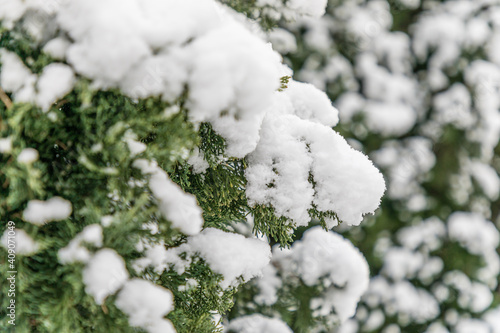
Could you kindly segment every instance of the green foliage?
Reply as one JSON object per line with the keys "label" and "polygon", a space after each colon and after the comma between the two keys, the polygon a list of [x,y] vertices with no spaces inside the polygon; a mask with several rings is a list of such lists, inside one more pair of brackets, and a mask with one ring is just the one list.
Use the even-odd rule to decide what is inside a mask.
{"label": "green foliage", "polygon": [[[183,274],[179,275],[173,270],[165,271],[160,278],[161,283],[173,292],[175,301],[175,308],[168,316],[176,325],[177,332],[181,333],[200,332],[202,333],[221,332],[217,327],[217,323],[212,320],[212,312],[216,312],[222,314],[226,313],[233,305],[233,296],[236,290],[234,289],[223,290],[219,284],[222,280],[222,275],[213,273],[203,260],[199,258],[195,258],[190,266]],[[198,281],[194,286],[185,285],[186,281],[193,280]],[[179,286],[184,287],[184,290],[180,290]]]}
{"label": "green foliage", "polygon": [[[82,278],[83,263],[61,265],[56,254],[88,225],[99,224],[103,216],[112,216],[113,223],[103,230],[103,246],[114,249],[125,261],[130,275],[148,279],[171,290],[174,295],[175,309],[168,315],[178,332],[218,332],[211,310],[224,315],[232,306],[235,289],[224,290],[220,287],[221,275],[213,273],[202,259],[195,260],[181,276],[171,269],[159,276],[148,267],[143,273],[135,273],[131,263],[141,256],[135,245],[142,239],[154,243],[162,242],[168,247],[178,246],[187,238],[172,227],[170,222],[158,213],[157,204],[146,184],[148,178],[132,165],[136,158],[155,160],[183,190],[195,195],[203,211],[204,226],[228,230],[236,223],[245,222],[251,213],[255,218],[255,232],[262,232],[285,247],[292,241],[293,227],[289,220],[276,217],[271,207],[249,206],[245,193],[245,159],[228,158],[224,155],[225,141],[206,122],[197,128],[189,121],[185,102],[187,90],[178,100],[167,102],[157,97],[134,101],[114,89],[96,91],[86,79],[78,78],[74,90],[44,112],[33,104],[15,103],[10,109],[0,102],[0,138],[12,138],[13,152],[0,155],[0,215],[3,221],[13,221],[39,244],[40,250],[33,256],[17,256],[16,332],[139,332],[143,330],[129,327],[128,317],[113,305],[116,296],[109,296],[101,307],[86,293]],[[0,46],[15,53],[33,73],[40,74],[45,66],[53,61],[21,30],[8,31],[1,27]],[[71,202],[73,211],[70,217],[64,220],[37,226],[23,221],[22,213],[30,200],[45,200],[59,195]],[[186,160],[198,146],[209,166],[205,173],[195,174]],[[38,160],[31,164],[20,163],[15,157],[25,148],[35,148],[39,154]],[[126,140],[133,133],[148,149],[133,157]],[[0,252],[0,279],[7,279],[6,251],[2,248]],[[6,290],[2,287],[0,317],[6,319]],[[150,222],[158,222],[158,232],[153,235],[143,227]],[[188,279],[197,280],[197,287],[181,289]],[[11,327],[2,318],[0,330],[7,331]],[[281,84],[284,90],[290,77],[283,77]],[[7,227],[1,224],[0,235]],[[91,252],[98,249],[87,246]]]}
{"label": "green foliage", "polygon": [[[145,181],[145,177],[131,165],[133,160],[124,138],[130,129],[149,145],[144,157],[157,160],[164,169],[172,171],[186,158],[197,142],[197,132],[187,118],[182,99],[171,104],[152,98],[135,102],[114,90],[98,91],[91,89],[87,81],[80,79],[74,90],[45,113],[30,104],[15,104],[9,109],[0,103],[1,138],[11,137],[13,148],[12,155],[0,154],[0,214],[4,221],[14,220],[18,229],[23,229],[37,241],[42,249],[31,257],[17,256],[17,332],[137,332],[141,330],[129,327],[127,317],[114,306],[114,297],[109,297],[102,306],[97,306],[91,296],[85,293],[81,278],[82,264],[62,265],[58,263],[57,251],[68,244],[85,226],[99,222],[103,215],[113,215],[114,225],[104,230],[104,246],[115,249],[127,262],[129,272],[133,272],[130,262],[140,256],[134,245],[142,236],[154,241],[162,240],[169,246],[179,245],[183,238],[179,232],[172,229],[170,223],[156,213],[155,203],[148,189],[139,186],[133,187],[127,185],[131,181]],[[23,222],[20,218],[28,200],[46,199],[59,195],[72,202],[73,214],[66,220],[39,226]],[[184,325],[184,332],[210,332],[214,326],[210,319],[207,308],[203,307],[206,313],[199,317],[200,311],[188,311],[182,315],[173,315],[174,325]],[[32,44],[25,44],[5,33],[2,37],[2,46],[7,45],[27,63],[38,64],[29,59],[47,59],[38,51],[33,52]],[[223,310],[231,306],[230,295],[220,298],[213,274],[207,274],[203,295],[212,294],[210,308]],[[40,158],[32,164],[21,164],[14,158],[23,148],[36,148]],[[159,221],[159,233],[153,236],[143,230],[142,224],[152,220]],[[0,277],[4,282],[7,277],[6,252],[2,248]],[[6,290],[2,287],[2,306],[0,317],[6,318]],[[165,109],[176,104],[180,112],[165,116]],[[1,331],[7,331],[9,326],[4,319],[0,324]],[[161,281],[168,286],[173,284],[166,275]],[[195,275],[200,279],[204,271]],[[2,224],[0,234],[6,229]]]}

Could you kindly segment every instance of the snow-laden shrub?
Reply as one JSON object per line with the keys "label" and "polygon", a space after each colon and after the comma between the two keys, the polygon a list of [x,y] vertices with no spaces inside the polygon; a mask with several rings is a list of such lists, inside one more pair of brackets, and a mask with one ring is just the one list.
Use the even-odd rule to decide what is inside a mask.
{"label": "snow-laden shrub", "polygon": [[[266,40],[264,30],[281,18],[295,19],[304,15],[318,18],[324,13],[326,1],[260,1],[252,2],[201,0],[103,0],[37,1],[0,0],[0,215],[2,219],[2,256],[18,251],[10,269],[2,264],[1,277],[5,280],[11,270],[16,270],[16,319],[7,316],[8,292],[2,288],[2,331],[14,326],[18,332],[213,332],[222,330],[222,318],[230,309],[239,286],[271,270],[279,261],[299,266],[284,267],[280,274],[291,281],[293,288],[315,291],[313,316],[327,325],[344,321],[351,315],[368,283],[368,269],[362,255],[344,238],[322,229],[311,230],[292,249],[289,257],[269,245],[290,246],[294,240],[294,232],[314,219],[327,229],[339,224],[360,225],[364,215],[375,212],[386,187],[382,176],[365,154],[354,149],[332,127],[338,124],[338,113],[324,93],[311,85],[294,81],[292,70],[282,63],[282,58]],[[290,330],[282,320],[255,315],[230,321],[229,330],[253,329],[257,332]],[[325,266],[309,270],[311,251],[320,253]],[[249,221],[253,221],[253,234],[245,231]]]}

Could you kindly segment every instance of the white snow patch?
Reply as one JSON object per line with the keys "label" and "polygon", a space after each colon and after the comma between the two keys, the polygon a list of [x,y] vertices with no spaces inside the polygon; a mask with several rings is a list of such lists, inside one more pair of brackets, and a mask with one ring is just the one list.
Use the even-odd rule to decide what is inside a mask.
{"label": "white snow patch", "polygon": [[37,225],[42,225],[49,222],[63,220],[67,218],[71,215],[72,210],[72,206],[70,202],[60,197],[56,196],[46,201],[36,200],[30,200],[27,206],[23,212],[23,220],[31,223]]}
{"label": "white snow patch", "polygon": [[37,105],[41,107],[44,112],[48,111],[51,105],[59,99],[67,94],[72,90],[75,83],[75,76],[72,69],[67,65],[60,63],[51,63],[45,67],[37,83],[37,89],[38,93],[36,99]]}
{"label": "white snow patch", "polygon": [[158,202],[158,206],[161,212],[174,226],[187,235],[194,235],[199,233],[203,224],[202,213],[201,209],[198,205],[194,196],[185,192],[169,178],[167,173],[159,167],[155,161],[151,162],[144,159],[139,159],[133,162],[133,166],[140,169],[143,174],[150,175],[149,186],[154,196]]}
{"label": "white snow patch", "polygon": [[125,282],[121,290],[118,294],[115,303],[118,308],[129,316],[129,325],[136,327],[141,327],[146,329],[150,332],[160,332],[160,328],[167,330],[162,332],[175,332],[171,326],[171,323],[162,318],[173,309],[173,298],[172,294],[169,290],[142,279],[135,278]]}
{"label": "white snow patch", "polygon": [[100,305],[102,304],[107,296],[116,292],[127,280],[129,275],[126,269],[124,259],[111,249],[104,248],[95,253],[83,270],[82,275],[85,286],[85,291],[90,295],[94,297],[96,303]]}
{"label": "white snow patch", "polygon": [[24,164],[31,164],[37,161],[39,157],[39,154],[37,150],[33,148],[24,148],[20,153],[17,158],[17,162]]}
{"label": "white snow patch", "polygon": [[326,316],[334,312],[342,323],[354,314],[358,303],[363,293],[367,290],[369,281],[369,270],[367,262],[361,253],[347,240],[335,233],[323,231],[321,227],[313,227],[304,233],[303,239],[296,241],[289,250],[281,250],[274,247],[272,262],[277,264],[282,269],[285,276],[298,275],[306,285],[311,286],[321,283],[327,288],[323,295],[310,301],[314,316]]}
{"label": "white snow patch", "polygon": [[[31,236],[26,233],[23,229],[15,229],[14,231],[10,231],[7,229],[3,234],[0,241],[2,245],[5,249],[11,249],[15,250],[15,255],[23,255],[28,256],[37,252],[39,248],[39,244],[33,240]],[[14,247],[11,246],[14,245]]]}
{"label": "white snow patch", "polygon": [[293,332],[288,325],[281,320],[277,318],[272,318],[266,317],[260,314],[253,314],[250,315],[239,317],[232,320],[227,326],[225,331],[229,332],[242,333],[291,333]]}
{"label": "white snow patch", "polygon": [[[263,269],[268,263],[270,259],[270,249],[268,244],[260,240],[252,238],[246,238],[241,235],[232,233],[224,232],[218,229],[211,228],[207,228],[198,235],[189,237],[186,243],[176,248],[168,249],[166,262],[174,265],[175,270],[181,275],[191,262],[191,256],[198,255],[203,258],[214,272],[221,274],[224,278],[221,282],[221,288],[236,287],[240,282],[240,278],[247,281],[256,276],[260,275]],[[184,261],[178,256],[183,253],[187,254],[188,260]]]}
{"label": "white snow patch", "polygon": [[93,245],[97,247],[101,247],[103,239],[102,231],[102,227],[96,223],[91,225],[87,226],[77,235],[72,239],[66,247],[62,248],[58,251],[58,259],[61,264],[67,264],[72,263],[77,261],[86,263],[90,259],[91,255],[87,248],[83,247],[83,243],[87,243]]}

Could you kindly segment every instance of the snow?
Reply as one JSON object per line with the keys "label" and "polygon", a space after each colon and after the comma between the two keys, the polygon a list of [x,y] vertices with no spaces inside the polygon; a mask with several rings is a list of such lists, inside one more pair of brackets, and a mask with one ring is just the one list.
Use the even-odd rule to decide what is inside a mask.
{"label": "snow", "polygon": [[479,282],[471,281],[468,276],[460,271],[452,271],[445,274],[443,278],[444,283],[449,286],[454,288],[457,292],[457,303],[461,308],[474,313],[480,313],[487,309],[491,304],[493,300],[493,296],[492,292],[488,286]]}
{"label": "snow", "polygon": [[125,266],[125,262],[121,256],[112,249],[104,248],[95,253],[82,271],[82,276],[85,287],[85,291],[94,298],[95,302],[99,305],[103,303],[106,297],[117,292],[127,280],[129,276]]}
{"label": "snow", "polygon": [[414,226],[402,228],[398,231],[397,238],[401,244],[410,249],[414,250],[421,246],[425,246],[430,251],[436,250],[441,247],[443,238],[446,236],[446,226],[442,221],[435,217],[425,220]]}
{"label": "snow", "polygon": [[325,10],[328,0],[295,0],[284,2],[280,0],[257,0],[256,5],[263,8],[261,15],[270,17],[275,20],[279,20],[281,18],[290,21],[309,16],[316,19],[320,18],[325,12]]}
{"label": "snow", "polygon": [[0,19],[5,27],[11,29],[16,21],[21,18],[24,13],[26,9],[26,6],[24,2],[19,0],[0,0]]}
{"label": "snow", "polygon": [[149,56],[142,62],[134,66],[126,75],[120,83],[120,87],[125,93],[134,98],[145,98],[152,95],[160,95],[166,100],[174,99],[181,94],[188,76],[186,64],[184,63],[186,55],[184,50],[178,48],[170,50],[169,54],[162,54]]}
{"label": "snow", "polygon": [[454,212],[450,217],[448,221],[448,234],[451,239],[456,241],[470,253],[481,257],[482,261],[484,262],[484,266],[477,270],[475,277],[486,284],[491,288],[496,288],[498,282],[497,277],[500,272],[500,257],[496,251],[500,241],[500,233],[492,222],[488,221],[483,217],[477,213],[458,212]]}
{"label": "snow", "polygon": [[491,328],[491,333],[500,333],[500,308],[498,305],[497,307],[490,310],[486,312],[483,316],[483,320],[488,323],[488,324]]}
{"label": "snow", "polygon": [[[283,72],[280,55],[258,36],[259,32],[233,11],[211,0],[167,1],[92,1],[75,1],[61,4],[51,10],[56,16],[56,22],[73,40],[72,44],[61,37],[52,38],[44,47],[45,51],[58,59],[66,59],[77,73],[91,79],[94,87],[102,88],[119,87],[133,98],[160,95],[169,100],[177,98],[187,85],[190,91],[187,103],[190,119],[196,123],[208,120],[227,141],[227,155],[243,157],[255,149],[259,136],[259,128],[265,113],[271,103]],[[3,74],[6,87],[16,91],[26,86],[20,95],[24,101],[35,99],[45,112],[55,100],[71,90],[74,79],[71,69],[66,65],[50,64],[40,78],[37,86],[40,92],[36,97],[33,87],[36,79],[19,61],[9,54],[7,61],[14,63],[13,69]],[[271,5],[290,14],[310,15],[318,17],[324,14],[326,0],[305,1],[293,0],[285,5],[274,1]],[[323,104],[326,96],[317,100]],[[106,47],[112,42],[113,48]]]}
{"label": "snow", "polygon": [[272,263],[283,270],[282,274],[298,276],[308,287],[322,283],[327,289],[319,298],[311,299],[311,307],[313,311],[313,316],[326,316],[334,312],[337,318],[342,322],[354,315],[357,304],[368,286],[369,278],[369,270],[364,256],[347,240],[334,232],[326,232],[320,227],[313,227],[305,232],[302,239],[294,243],[290,250],[280,250],[276,246],[273,250]]}
{"label": "snow", "polygon": [[321,17],[325,13],[325,9],[328,1],[326,0],[291,0],[286,3],[289,7],[305,15],[309,15],[315,17]]}
{"label": "snow", "polygon": [[34,85],[36,81],[36,76],[27,68],[19,57],[15,54],[2,48],[0,51],[0,60],[2,64],[0,75],[0,84],[5,91],[13,93],[13,99],[19,101],[30,102],[34,101],[35,95],[35,90]]}
{"label": "snow", "polygon": [[37,252],[39,248],[39,243],[34,240],[25,230],[21,229],[15,229],[15,235],[10,234],[8,228],[3,234],[0,241],[2,246],[6,249],[13,248],[9,246],[9,237],[10,239],[10,243],[14,242],[15,246],[14,249],[16,255],[21,255],[28,256],[33,254]]}
{"label": "snow", "polygon": [[500,177],[492,166],[478,161],[472,161],[470,164],[470,170],[472,175],[487,196],[492,202],[497,199],[499,195],[500,191]]}
{"label": "snow", "polygon": [[242,316],[232,320],[226,327],[225,332],[246,333],[292,333],[293,331],[284,322],[277,318],[272,318],[266,317],[260,314],[251,314],[253,315]]}
{"label": "snow", "polygon": [[17,161],[22,164],[31,164],[37,161],[39,157],[39,154],[37,150],[33,148],[24,148],[19,154],[17,158]]}
{"label": "snow", "polygon": [[465,319],[460,319],[456,325],[454,331],[456,333],[469,333],[473,332],[476,333],[491,333],[490,329],[486,323],[480,320],[471,318],[463,318]]}
{"label": "snow", "polygon": [[[258,126],[263,112],[278,87],[281,71],[281,58],[272,48],[235,19],[232,12],[211,0],[169,1],[162,2],[152,1],[139,2],[132,0],[121,2],[108,0],[104,1],[74,1],[61,7],[58,16],[58,22],[76,41],[68,47],[67,59],[77,72],[93,80],[93,85],[99,87],[120,87],[133,98],[160,95],[169,100],[178,98],[187,83],[189,89],[188,108],[193,122],[209,121],[228,141],[227,154],[242,157],[252,150],[258,137]],[[235,126],[226,126],[230,117]],[[112,41],[114,48],[105,47]],[[251,135],[254,142],[246,143]],[[244,127],[253,129],[241,132]]]}
{"label": "snow", "polygon": [[101,223],[103,227],[108,227],[113,223],[114,219],[112,215],[105,215],[101,217],[100,222]]}
{"label": "snow", "polygon": [[384,258],[384,264],[382,268],[382,273],[396,281],[401,280],[407,278],[413,278],[416,274],[419,269],[423,266],[424,262],[424,257],[421,253],[412,251],[404,248],[392,247],[385,253]]}
{"label": "snow", "polygon": [[160,329],[166,329],[166,332],[176,332],[169,322],[162,318],[173,309],[173,295],[169,290],[142,279],[134,278],[124,283],[123,287],[117,296],[115,303],[118,308],[129,316],[129,325],[136,327],[141,327],[146,329],[150,332],[160,332]]}
{"label": "snow", "polygon": [[36,100],[37,105],[41,107],[44,112],[48,111],[51,105],[59,99],[63,97],[71,91],[75,83],[75,77],[72,68],[62,63],[53,63],[44,67],[43,71],[37,82],[37,90],[38,92]]}
{"label": "snow", "polygon": [[67,50],[71,44],[68,40],[62,37],[56,37],[45,44],[43,48],[43,51],[48,54],[54,59],[59,60],[65,60]]}
{"label": "snow", "polygon": [[209,164],[208,163],[204,158],[203,153],[200,149],[196,148],[195,147],[194,151],[190,157],[187,162],[193,167],[193,172],[197,174],[202,173],[203,173],[209,168]]}
{"label": "snow", "polygon": [[[57,21],[69,34],[75,41],[67,50],[67,59],[77,72],[95,80],[96,85],[105,87],[122,79],[126,72],[130,70],[133,65],[150,53],[147,45],[138,34],[138,30],[134,29],[137,25],[136,14],[140,12],[140,8],[135,1],[116,1],[112,0],[102,1],[72,1],[63,4],[57,16]],[[112,48],[106,46],[112,43]]]}
{"label": "snow", "polygon": [[448,329],[441,323],[439,322],[435,322],[430,325],[429,326],[425,332],[426,333],[449,333]]}
{"label": "snow", "polygon": [[403,104],[393,104],[374,102],[368,102],[365,107],[365,113],[367,121],[370,130],[375,133],[380,133],[389,136],[396,136],[404,134],[410,131],[415,124],[416,120],[416,114],[413,109]]}
{"label": "snow", "polygon": [[147,329],[146,327],[148,333],[176,333],[176,331],[174,327],[170,321],[165,319],[166,320],[155,320],[154,322],[147,326]]}
{"label": "snow", "polygon": [[336,332],[339,333],[354,333],[359,332],[359,326],[355,320],[349,320],[347,321],[341,325],[339,327]]}
{"label": "snow", "polygon": [[419,181],[421,178],[425,177],[435,164],[436,158],[432,150],[432,141],[423,137],[410,137],[402,140],[386,141],[379,150],[373,153],[372,157],[378,166],[388,168],[386,174],[389,178],[388,196],[392,198],[409,198],[421,192]]}
{"label": "snow", "polygon": [[383,310],[376,310],[372,312],[371,312],[369,316],[366,320],[362,328],[365,331],[375,331],[381,327],[384,323],[385,321],[385,317],[382,311]]}
{"label": "snow", "polygon": [[463,84],[459,83],[455,83],[446,91],[435,95],[433,102],[433,108],[437,111],[435,115],[437,121],[444,124],[450,123],[460,128],[467,128],[471,126],[475,123],[475,117],[471,111],[471,97],[469,92]]}
{"label": "snow", "polygon": [[0,138],[0,153],[5,154],[7,154],[11,152],[12,150],[12,139],[11,137],[7,137],[5,138]]}
{"label": "snow", "polygon": [[146,150],[147,148],[146,144],[143,143],[139,141],[137,141],[137,135],[130,130],[127,130],[125,134],[123,139],[126,143],[131,154],[131,156],[135,156],[140,154]]}
{"label": "snow", "polygon": [[383,306],[387,315],[391,316],[397,313],[401,316],[405,316],[415,322],[422,323],[436,318],[440,312],[438,303],[435,298],[424,289],[417,288],[408,281],[403,280],[391,285],[385,278],[379,275],[371,279],[368,291],[362,298],[373,308]]}
{"label": "snow", "polygon": [[197,287],[198,285],[198,284],[197,280],[190,278],[186,280],[186,284],[182,285],[180,285],[177,290],[182,292],[191,290]]}
{"label": "snow", "polygon": [[[231,156],[243,157],[254,149],[258,136],[259,125],[266,107],[271,103],[274,93],[279,87],[279,80],[281,72],[280,56],[273,51],[270,45],[265,43],[238,25],[234,24],[225,26],[205,35],[191,44],[188,50],[193,57],[188,81],[190,92],[187,106],[190,110],[190,116],[193,121],[210,121],[215,129],[227,140],[227,148],[226,153]],[[226,116],[221,116],[222,111],[227,112]]]}
{"label": "snow", "polygon": [[488,59],[493,63],[497,65],[500,65],[500,56],[498,55],[500,51],[500,31],[495,31],[491,37],[486,47],[485,47],[487,54]]}
{"label": "snow", "polygon": [[465,45],[469,47],[479,47],[485,44],[490,34],[490,29],[488,25],[488,22],[481,18],[471,18],[467,23],[466,30],[466,34]]}
{"label": "snow", "polygon": [[273,45],[273,49],[277,51],[281,54],[291,53],[297,51],[297,43],[294,35],[290,32],[284,29],[280,28],[276,28],[268,32],[268,39],[271,43]]}
{"label": "snow", "polygon": [[254,298],[256,303],[262,305],[271,305],[275,303],[278,299],[277,290],[282,286],[282,282],[279,276],[277,275],[278,271],[272,264],[268,264],[262,271],[262,276],[256,279],[255,282],[259,289],[259,293]]}
{"label": "snow", "polygon": [[495,251],[499,244],[500,240],[500,234],[492,222],[485,220],[480,214],[461,212],[455,212],[450,217],[448,221],[448,233],[450,238],[457,241],[468,250],[471,254],[485,254],[491,251]]}
{"label": "snow", "polygon": [[23,102],[34,102],[45,111],[58,99],[64,96],[72,90],[75,80],[73,70],[67,65],[60,63],[52,63],[45,67],[41,75],[38,79],[36,75],[32,74],[17,55],[4,49],[0,49],[0,57],[2,64],[2,70],[0,73],[0,83],[5,91],[12,92],[14,101]]}
{"label": "snow", "polygon": [[[343,138],[329,127],[337,122],[337,111],[325,100],[317,99],[316,103],[305,103],[303,98],[291,98],[297,94],[297,89],[301,89],[303,93],[313,97],[316,92],[311,86],[302,84],[294,86],[294,94],[290,95],[276,92],[275,115],[268,113],[261,126],[260,139],[256,149],[248,157],[249,165],[246,171],[247,185],[246,194],[251,204],[273,205],[278,216],[285,216],[293,220],[296,225],[307,225],[309,218],[308,211],[314,204],[319,211],[334,211],[340,219],[350,225],[359,225],[364,214],[373,212],[378,206],[386,185],[380,173],[363,154],[351,148]],[[308,181],[311,174],[314,178],[315,186]]]}
{"label": "snow", "polygon": [[135,271],[139,273],[144,271],[148,267],[153,267],[156,272],[160,274],[165,270],[166,266],[165,261],[167,257],[167,254],[164,242],[160,240],[160,243],[156,244],[150,244],[146,241],[141,241],[137,246],[139,252],[144,252],[144,256],[140,258],[135,260],[132,265]]}
{"label": "snow", "polygon": [[429,285],[442,271],[444,267],[444,261],[439,257],[429,257],[420,269],[418,276],[421,282],[425,285]]}
{"label": "snow", "polygon": [[60,197],[55,196],[46,201],[36,200],[30,200],[27,205],[27,206],[23,212],[23,220],[31,223],[37,225],[42,225],[49,222],[54,221],[58,221],[66,219],[71,215],[72,210],[72,206],[70,202]]}
{"label": "snow", "polygon": [[237,111],[243,116],[261,111],[268,105],[275,90],[279,88],[280,68],[280,58],[278,54],[272,51],[271,45],[265,43],[237,24],[232,24],[214,30],[191,44],[189,50],[194,57],[189,80],[190,91],[189,108],[193,119],[197,120],[215,116],[223,110],[233,113]]}
{"label": "snow", "polygon": [[158,202],[158,206],[161,212],[172,224],[176,228],[187,235],[194,235],[199,233],[203,224],[202,213],[201,209],[198,205],[195,197],[191,194],[186,193],[176,184],[169,178],[167,173],[160,168],[155,161],[151,162],[143,159],[138,159],[134,162],[133,166],[140,169],[142,173],[150,176],[149,185],[153,195]]}
{"label": "snow", "polygon": [[87,226],[77,235],[70,241],[66,247],[61,248],[58,252],[58,259],[61,264],[68,264],[76,262],[88,262],[91,256],[90,252],[86,248],[82,246],[84,242],[85,243],[93,245],[97,247],[102,247],[103,238],[102,231],[102,227],[96,223],[91,225]]}
{"label": "snow", "polygon": [[465,25],[462,19],[453,15],[445,13],[423,16],[414,27],[413,48],[418,58],[422,60],[426,58],[431,49],[436,49],[430,58],[430,66],[439,69],[452,65],[460,55],[460,49],[466,35]]}
{"label": "snow", "polygon": [[418,289],[407,281],[401,281],[395,285],[391,296],[393,297],[391,300],[398,310],[399,313],[403,313],[411,317],[417,322],[421,323],[434,318],[439,314],[439,307],[437,301],[428,292],[423,289]]}
{"label": "snow", "polygon": [[421,2],[421,0],[397,0],[397,4],[403,6],[404,8],[411,9],[416,9],[420,6]]}
{"label": "snow", "polygon": [[[166,262],[173,265],[178,274],[182,274],[191,262],[191,257],[198,255],[206,261],[209,266],[214,272],[222,275],[224,279],[220,282],[221,288],[236,287],[241,281],[239,280],[247,281],[256,276],[260,275],[263,269],[268,263],[270,259],[270,249],[268,244],[260,240],[252,238],[246,238],[241,235],[232,233],[224,232],[218,229],[210,228],[206,228],[198,235],[189,237],[187,242],[176,248],[171,248],[167,250],[167,257]],[[187,254],[188,260],[184,261],[179,256],[183,253]]]}
{"label": "snow", "polygon": [[338,110],[334,107],[326,94],[310,84],[290,80],[284,93],[289,97],[291,103],[292,103],[295,115],[304,120],[308,120],[317,123],[330,127],[334,127],[339,122]]}

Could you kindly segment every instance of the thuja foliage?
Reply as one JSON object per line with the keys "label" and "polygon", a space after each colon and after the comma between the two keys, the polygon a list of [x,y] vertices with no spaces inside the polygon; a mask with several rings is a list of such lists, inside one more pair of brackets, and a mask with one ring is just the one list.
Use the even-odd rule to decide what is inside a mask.
{"label": "thuja foliage", "polygon": [[[142,332],[139,328],[130,328],[127,316],[115,306],[116,296],[109,296],[100,307],[86,291],[82,281],[83,263],[61,265],[56,253],[88,225],[100,223],[101,216],[112,215],[119,226],[104,229],[103,247],[112,248],[124,259],[131,276],[148,278],[174,292],[175,309],[167,316],[179,332],[216,332],[220,330],[212,319],[212,310],[224,315],[232,306],[235,288],[222,290],[219,284],[223,276],[211,271],[202,258],[194,261],[182,275],[170,269],[158,277],[149,268],[139,275],[131,266],[131,262],[141,256],[135,245],[143,238],[153,243],[163,241],[167,247],[177,246],[185,240],[185,236],[171,227],[169,221],[159,214],[149,188],[129,185],[149,178],[132,165],[134,159],[127,145],[127,137],[132,131],[148,148],[141,157],[156,161],[184,191],[194,194],[203,212],[204,226],[228,230],[229,225],[245,221],[250,213],[255,219],[255,231],[269,236],[273,241],[285,246],[292,240],[291,223],[285,218],[275,216],[271,207],[249,205],[245,195],[245,159],[228,158],[224,156],[225,141],[206,122],[197,127],[189,120],[185,102],[188,90],[179,99],[167,103],[158,98],[134,100],[113,89],[104,91],[94,89],[86,79],[79,77],[74,89],[46,112],[30,103],[10,103],[11,96],[5,93],[0,104],[0,138],[11,138],[13,149],[10,154],[0,154],[0,233],[4,232],[8,220],[30,235],[35,235],[39,248],[35,255],[16,257],[16,332]],[[0,47],[15,53],[33,73],[38,73],[53,61],[21,30],[8,31],[0,26]],[[58,195],[72,202],[73,211],[70,217],[57,223],[34,225],[23,221],[22,214],[29,200],[45,200]],[[203,175],[194,173],[187,159],[198,146],[210,166]],[[26,148],[36,148],[40,157],[33,163],[22,163],[13,158]],[[0,318],[6,318],[9,301],[6,288],[1,288]],[[1,248],[0,279],[4,282],[9,275],[5,249]],[[157,221],[159,232],[152,234],[143,228],[147,221]],[[178,287],[190,278],[199,282],[196,286],[180,291]],[[14,331],[13,326],[1,320],[0,331]],[[286,89],[287,78],[283,78],[282,89]]]}

